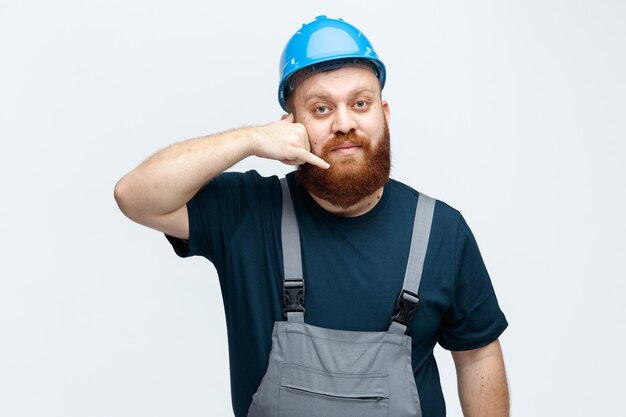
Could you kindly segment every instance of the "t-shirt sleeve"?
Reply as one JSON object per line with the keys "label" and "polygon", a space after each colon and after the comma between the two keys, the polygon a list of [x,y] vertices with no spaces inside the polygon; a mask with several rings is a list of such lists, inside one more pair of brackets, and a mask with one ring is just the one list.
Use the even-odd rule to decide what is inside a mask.
{"label": "t-shirt sleeve", "polygon": [[189,241],[166,235],[176,254],[181,257],[198,256],[203,256],[218,266],[222,264],[225,254],[224,250],[233,235],[236,231],[250,205],[250,195],[254,193],[255,184],[261,180],[260,175],[254,171],[243,173],[229,172],[218,175],[208,183],[187,203],[189,226]]}
{"label": "t-shirt sleeve", "polygon": [[458,227],[455,249],[455,283],[451,306],[444,314],[439,343],[443,348],[454,351],[470,350],[485,346],[498,338],[509,324],[499,306],[493,286],[479,250],[477,243],[469,227],[461,215]]}

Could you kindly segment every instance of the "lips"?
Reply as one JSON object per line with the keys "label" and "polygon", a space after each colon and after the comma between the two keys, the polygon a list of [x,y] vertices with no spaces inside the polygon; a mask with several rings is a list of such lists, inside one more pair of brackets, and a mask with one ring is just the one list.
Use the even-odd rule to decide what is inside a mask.
{"label": "lips", "polygon": [[332,148],[331,154],[339,156],[351,156],[361,152],[363,146],[355,144],[351,142],[345,142],[340,145]]}
{"label": "lips", "polygon": [[353,132],[350,132],[346,134],[342,133],[338,133],[327,142],[323,147],[322,152],[323,158],[341,157],[348,156],[353,156],[369,151],[369,140],[365,137],[360,136]]}
{"label": "lips", "polygon": [[360,147],[361,146],[353,143],[354,142],[347,141],[345,142],[344,142],[338,146],[332,148],[333,151],[345,149],[348,149],[356,147]]}

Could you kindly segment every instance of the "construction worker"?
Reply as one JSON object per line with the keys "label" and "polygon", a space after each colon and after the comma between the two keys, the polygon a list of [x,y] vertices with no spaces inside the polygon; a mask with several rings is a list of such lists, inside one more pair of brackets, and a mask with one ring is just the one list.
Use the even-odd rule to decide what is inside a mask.
{"label": "construction worker", "polygon": [[[456,366],[461,405],[465,416],[508,416],[508,391],[499,339],[507,325],[473,235],[461,214],[455,209],[390,178],[390,104],[381,98],[387,69],[364,34],[346,22],[321,16],[299,29],[287,43],[280,62],[279,103],[285,112],[281,119],[265,125],[246,127],[184,141],[159,151],[121,179],[114,189],[119,208],[132,220],[165,233],[179,256],[203,255],[214,264],[220,280],[228,333],[232,403],[236,417],[281,416],[445,416],[445,405],[433,351],[436,343],[451,351]],[[284,178],[263,177],[256,172],[224,172],[241,160],[253,156],[275,160],[298,167]]]}

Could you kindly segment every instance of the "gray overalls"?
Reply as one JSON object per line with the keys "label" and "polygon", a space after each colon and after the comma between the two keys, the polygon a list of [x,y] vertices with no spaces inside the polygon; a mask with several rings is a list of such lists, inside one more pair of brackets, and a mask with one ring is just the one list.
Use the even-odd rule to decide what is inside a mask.
{"label": "gray overalls", "polygon": [[250,406],[247,417],[421,417],[420,401],[415,382],[411,362],[411,338],[404,334],[418,304],[417,295],[429,238],[435,200],[421,193],[418,199],[411,245],[404,281],[388,331],[380,332],[347,331],[322,328],[304,323],[304,290],[299,231],[288,186],[284,177],[281,184],[283,194],[282,221],[282,240],[284,271],[284,297],[286,321],[278,321],[274,323],[268,368]]}

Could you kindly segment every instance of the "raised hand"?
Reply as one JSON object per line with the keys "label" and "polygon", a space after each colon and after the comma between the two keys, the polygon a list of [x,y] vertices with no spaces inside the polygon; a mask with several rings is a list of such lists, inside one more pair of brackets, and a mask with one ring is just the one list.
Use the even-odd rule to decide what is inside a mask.
{"label": "raised hand", "polygon": [[259,127],[259,134],[254,143],[253,154],[259,157],[281,161],[286,164],[295,166],[307,163],[317,166],[323,169],[327,169],[330,165],[325,161],[311,152],[309,138],[304,125],[294,122],[293,114],[290,114],[281,120]]}

